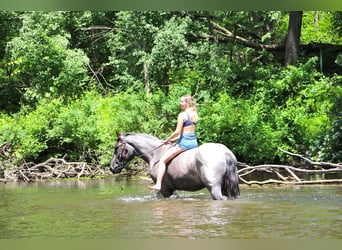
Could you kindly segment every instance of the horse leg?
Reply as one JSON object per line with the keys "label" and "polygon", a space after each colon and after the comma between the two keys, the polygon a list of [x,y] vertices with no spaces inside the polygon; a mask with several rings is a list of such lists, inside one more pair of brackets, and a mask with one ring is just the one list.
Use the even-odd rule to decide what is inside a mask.
{"label": "horse leg", "polygon": [[222,178],[218,177],[217,176],[218,172],[214,173],[211,168],[207,168],[207,170],[205,175],[202,175],[202,180],[205,185],[209,191],[213,200],[223,200],[224,198],[224,196],[222,194]]}
{"label": "horse leg", "polygon": [[225,174],[220,170],[212,166],[206,166],[201,169],[205,172],[202,172],[201,177],[202,181],[205,185],[209,191],[211,195],[214,200],[221,200],[225,199],[225,198],[222,193],[222,189],[223,181],[222,175]]}
{"label": "horse leg", "polygon": [[162,188],[161,189],[160,191],[159,191],[161,195],[165,198],[166,198],[170,197],[173,193],[173,191]]}
{"label": "horse leg", "polygon": [[222,200],[224,199],[224,195],[223,197],[221,190],[222,188],[220,184],[216,184],[212,186],[209,189],[210,192],[213,199],[216,200]]}

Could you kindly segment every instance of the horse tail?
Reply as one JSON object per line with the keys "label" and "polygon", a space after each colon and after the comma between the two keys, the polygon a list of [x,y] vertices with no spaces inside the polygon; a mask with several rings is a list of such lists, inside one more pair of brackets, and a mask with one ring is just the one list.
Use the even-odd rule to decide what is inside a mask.
{"label": "horse tail", "polygon": [[237,171],[237,162],[236,158],[232,152],[230,152],[229,157],[228,156],[226,160],[227,162],[227,168],[224,183],[224,188],[223,192],[228,198],[233,199],[237,198],[240,194],[239,181],[239,179]]}

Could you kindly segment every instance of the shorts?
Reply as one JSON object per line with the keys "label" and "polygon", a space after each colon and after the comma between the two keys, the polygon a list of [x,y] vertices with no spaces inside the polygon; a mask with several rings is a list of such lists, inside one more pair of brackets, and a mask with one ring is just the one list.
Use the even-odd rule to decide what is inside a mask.
{"label": "shorts", "polygon": [[196,136],[194,133],[183,133],[180,138],[177,144],[178,146],[184,150],[187,150],[198,147],[198,144]]}

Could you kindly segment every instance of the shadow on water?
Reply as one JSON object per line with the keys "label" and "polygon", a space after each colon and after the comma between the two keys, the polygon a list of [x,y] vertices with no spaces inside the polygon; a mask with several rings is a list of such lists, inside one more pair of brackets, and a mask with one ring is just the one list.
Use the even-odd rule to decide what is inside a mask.
{"label": "shadow on water", "polygon": [[30,184],[8,184],[0,186],[0,232],[1,238],[47,238],[128,239],[184,238],[195,239],[217,238],[232,239],[274,239],[293,238],[297,239],[318,238],[341,238],[342,226],[342,215],[340,211],[342,203],[342,186],[287,186],[283,187],[273,186],[255,187],[241,186],[241,195],[238,199],[225,201],[213,201],[206,189],[192,193],[179,191],[170,198],[164,199],[155,192],[146,188],[149,183],[145,180],[113,177],[104,179],[84,181],[78,180],[59,181]]}

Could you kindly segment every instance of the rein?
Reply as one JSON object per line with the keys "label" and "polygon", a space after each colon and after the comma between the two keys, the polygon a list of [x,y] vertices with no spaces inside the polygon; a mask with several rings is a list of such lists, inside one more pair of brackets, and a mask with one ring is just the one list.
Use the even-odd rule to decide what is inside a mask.
{"label": "rein", "polygon": [[[150,153],[156,150],[164,145],[164,143],[161,144],[155,147],[151,150],[147,153]],[[141,153],[140,152],[140,155],[132,145],[130,146],[132,146],[137,157],[140,157],[144,155]],[[124,140],[123,139],[124,148],[126,148],[126,144],[127,144],[131,145],[129,143]],[[121,153],[123,149],[121,149],[121,151],[119,155],[120,155],[119,157],[121,158]]]}
{"label": "rein", "polygon": [[[164,145],[164,143],[160,144],[162,145],[159,145],[148,152],[150,153],[156,150]],[[136,156],[139,157],[140,157],[144,154],[138,154],[138,153],[135,149],[134,147],[134,151],[136,152]]]}

